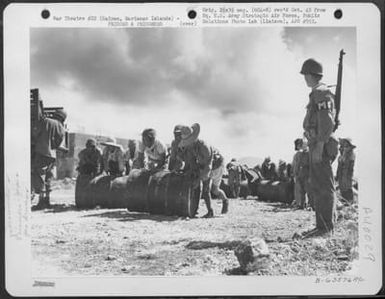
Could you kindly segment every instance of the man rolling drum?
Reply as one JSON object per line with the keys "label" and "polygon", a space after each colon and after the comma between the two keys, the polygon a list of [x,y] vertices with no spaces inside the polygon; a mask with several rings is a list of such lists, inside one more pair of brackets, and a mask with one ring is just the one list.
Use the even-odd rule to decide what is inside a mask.
{"label": "man rolling drum", "polygon": [[[195,182],[195,187],[199,186],[200,182],[202,182],[202,197],[205,201],[207,209],[207,214],[203,217],[210,218],[214,216],[214,212],[211,206],[211,190],[220,199],[222,199],[222,214],[228,213],[228,200],[224,192],[219,188],[224,172],[225,167],[223,158],[217,150],[207,144],[202,140],[198,138],[200,130],[200,126],[196,123],[190,127],[186,126],[181,126],[181,140],[178,146],[182,149],[185,162],[185,171],[190,174],[191,179]],[[199,196],[194,208],[196,215],[199,205]]]}

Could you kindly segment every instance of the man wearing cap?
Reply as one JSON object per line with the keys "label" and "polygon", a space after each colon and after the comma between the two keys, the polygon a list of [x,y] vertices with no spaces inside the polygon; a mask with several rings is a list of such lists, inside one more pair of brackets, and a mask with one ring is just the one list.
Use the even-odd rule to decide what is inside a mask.
{"label": "man wearing cap", "polygon": [[93,138],[89,138],[86,143],[86,148],[79,152],[78,156],[79,160],[79,164],[77,169],[80,174],[84,174],[94,176],[98,175],[101,171],[102,161],[102,153],[100,149],[96,145],[96,140]]}
{"label": "man wearing cap", "polygon": [[234,198],[239,198],[241,185],[242,177],[242,168],[235,158],[233,158],[226,166],[226,168],[228,172],[228,184]]}
{"label": "man wearing cap", "polygon": [[51,190],[50,182],[53,176],[52,170],[56,159],[56,150],[60,148],[65,136],[65,131],[64,122],[67,116],[66,112],[62,109],[56,111],[51,118],[46,117],[41,119],[33,131],[31,135],[31,184],[33,192],[39,194],[39,201],[36,207],[34,208],[39,209],[45,208],[50,206],[50,199],[49,194]]}
{"label": "man wearing cap", "polygon": [[270,157],[266,157],[263,162],[261,166],[261,172],[262,176],[264,179],[268,179],[270,176],[270,172],[271,164],[270,166],[271,160],[271,158]]}
{"label": "man wearing cap", "polygon": [[171,171],[178,171],[182,169],[183,169],[184,164],[183,159],[183,153],[180,147],[179,148],[179,144],[182,138],[181,135],[181,131],[182,125],[176,125],[173,132],[174,134],[174,139],[171,144],[171,151],[169,160],[168,169]]}
{"label": "man wearing cap", "polygon": [[[204,217],[208,218],[215,216],[211,205],[211,190],[220,199],[222,199],[222,212],[223,214],[228,212],[228,200],[224,192],[218,187],[220,186],[225,167],[223,158],[217,150],[207,144],[202,140],[198,138],[200,130],[200,126],[196,123],[189,127],[184,125],[181,129],[181,135],[182,139],[179,144],[179,147],[184,151],[185,171],[193,173],[192,178],[196,177],[198,183],[202,180],[202,197],[205,201],[208,213]],[[199,201],[195,203],[195,211],[197,212],[199,205]]]}
{"label": "man wearing cap", "polygon": [[322,235],[332,233],[334,228],[335,220],[335,191],[332,167],[332,163],[336,158],[338,150],[337,145],[338,143],[333,136],[333,131],[335,126],[334,115],[335,117],[334,100],[334,96],[325,84],[321,83],[323,72],[322,64],[313,59],[308,59],[303,63],[301,71],[307,85],[311,90],[309,97],[309,102],[306,108],[307,112],[303,122],[304,134],[308,141],[309,151],[310,170],[309,175],[310,186],[314,200],[316,219],[316,228],[305,233],[303,237],[309,237]]}
{"label": "man wearing cap", "polygon": [[101,142],[100,144],[105,146],[102,156],[103,156],[103,171],[107,174],[115,177],[123,175],[124,169],[124,155],[122,146],[115,141],[117,140],[113,137],[110,137],[107,142]]}
{"label": "man wearing cap", "polygon": [[353,203],[353,178],[355,158],[354,148],[356,147],[352,142],[351,138],[344,138],[340,140],[340,146],[342,150],[342,153],[338,159],[337,178],[338,183],[341,195],[348,203]]}
{"label": "man wearing cap", "polygon": [[[154,172],[165,168],[167,149],[165,145],[156,138],[156,131],[150,127],[149,129],[145,129],[142,133],[142,141],[138,145],[138,157],[134,163],[136,164],[135,168],[145,168],[149,170]],[[146,160],[147,163],[145,163],[145,158]]]}
{"label": "man wearing cap", "polygon": [[295,148],[296,152],[294,156],[292,164],[294,181],[294,202],[293,207],[300,209],[304,209],[306,205],[306,194],[308,197],[308,204],[314,208],[310,191],[309,184],[309,154],[306,143],[300,138],[295,140]]}

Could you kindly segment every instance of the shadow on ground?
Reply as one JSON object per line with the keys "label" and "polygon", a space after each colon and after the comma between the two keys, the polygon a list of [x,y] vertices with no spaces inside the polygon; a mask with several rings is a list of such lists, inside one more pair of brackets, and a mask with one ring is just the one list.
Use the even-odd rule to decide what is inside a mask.
{"label": "shadow on ground", "polygon": [[266,202],[267,205],[273,207],[272,212],[293,212],[293,209],[289,204],[280,202]]}
{"label": "shadow on ground", "polygon": [[221,249],[226,249],[231,250],[235,249],[238,245],[242,243],[241,241],[231,241],[221,242],[201,241],[190,241],[185,247],[188,249],[194,250],[198,250],[212,248],[217,247]]}
{"label": "shadow on ground", "polygon": [[145,213],[132,212],[125,210],[120,210],[122,209],[118,210],[104,212],[88,215],[84,215],[83,217],[97,217],[115,219],[119,221],[128,221],[147,220],[151,220],[161,222],[167,221],[166,222],[174,221],[180,219],[180,217],[178,216],[155,215]]}
{"label": "shadow on ground", "polygon": [[32,211],[42,211],[45,213],[55,213],[71,211],[76,211],[80,210],[74,205],[62,204],[51,204],[49,207],[42,209],[37,208],[36,205],[31,208]]}

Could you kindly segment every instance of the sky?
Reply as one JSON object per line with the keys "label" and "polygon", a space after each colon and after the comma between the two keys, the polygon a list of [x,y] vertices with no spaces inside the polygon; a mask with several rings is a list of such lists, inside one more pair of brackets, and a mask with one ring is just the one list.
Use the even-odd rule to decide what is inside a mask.
{"label": "sky", "polygon": [[63,106],[68,112],[67,124],[70,131],[135,139],[140,139],[143,129],[152,127],[157,130],[158,138],[165,143],[171,143],[173,128],[176,124],[190,125],[198,121],[201,127],[200,137],[218,149],[227,159],[251,156],[260,158],[271,156],[273,160],[291,161],[294,153],[294,139],[303,136],[302,123],[310,91],[299,72],[304,59],[314,58],[320,61],[324,68],[324,82],[329,85],[336,84],[339,49],[345,49],[342,93],[341,122],[337,137],[355,137],[356,102],[356,33],[354,28],[344,27],[286,27],[243,27],[233,28],[217,27],[213,28],[133,28],[115,29],[93,28],[32,28],[30,34],[30,68],[31,88],[39,88],[45,106]]}

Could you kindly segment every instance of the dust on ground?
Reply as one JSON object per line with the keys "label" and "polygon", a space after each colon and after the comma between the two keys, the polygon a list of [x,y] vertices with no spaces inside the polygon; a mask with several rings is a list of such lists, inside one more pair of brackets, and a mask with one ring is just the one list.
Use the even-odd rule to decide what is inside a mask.
{"label": "dust on ground", "polygon": [[41,211],[32,211],[32,238],[33,276],[72,275],[112,276],[137,275],[143,276],[154,275],[171,276],[192,275],[239,275],[239,264],[234,252],[234,244],[238,241],[262,238],[267,244],[270,253],[267,265],[248,275],[323,275],[348,271],[352,269],[353,260],[358,259],[357,248],[358,244],[357,211],[355,206],[343,207],[339,209],[339,218],[336,230],[332,237],[301,240],[292,240],[293,233],[305,231],[314,227],[314,211],[294,210],[281,203],[260,202],[251,197],[247,199],[231,199],[229,213],[224,216],[220,215],[221,201],[213,199],[213,206],[216,217],[210,219],[200,218],[207,212],[203,200],[200,205],[198,218],[190,219],[173,216],[153,215],[128,211],[124,209],[102,209],[78,210],[75,206],[73,180],[55,184],[51,197],[52,208]]}

